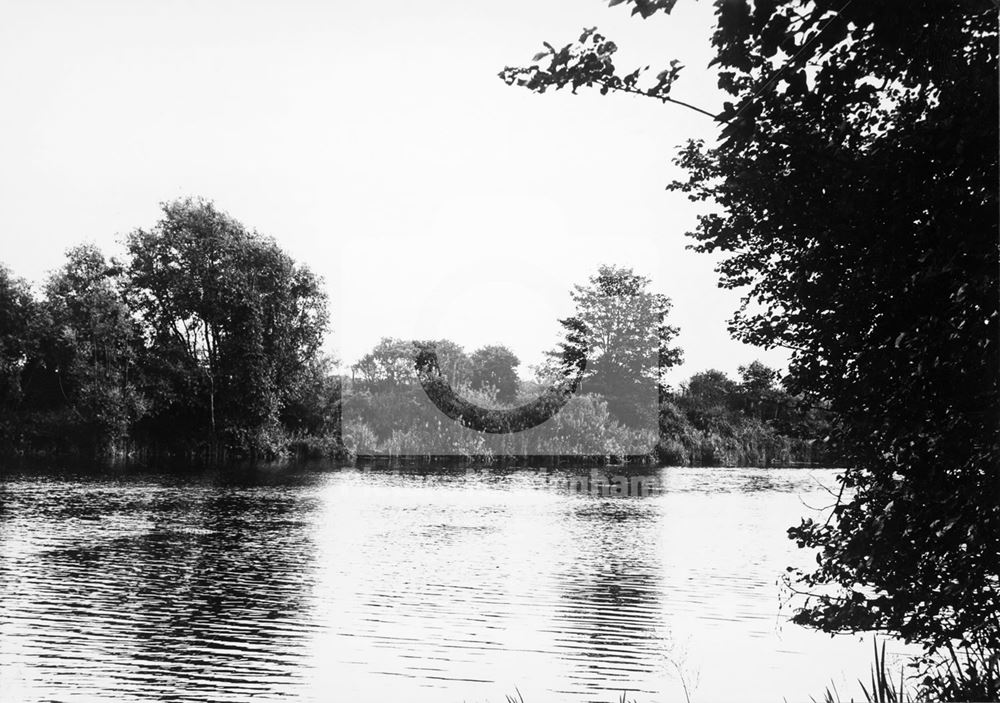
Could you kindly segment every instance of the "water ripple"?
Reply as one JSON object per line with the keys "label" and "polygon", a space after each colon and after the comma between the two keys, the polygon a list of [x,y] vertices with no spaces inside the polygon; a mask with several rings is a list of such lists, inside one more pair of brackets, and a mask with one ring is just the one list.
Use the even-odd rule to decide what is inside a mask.
{"label": "water ripple", "polygon": [[[500,700],[516,686],[531,700],[613,701],[624,688],[643,701],[682,700],[680,678],[701,669],[704,695],[760,692],[762,699],[795,695],[794,683],[779,674],[789,663],[815,676],[804,690],[814,692],[829,680],[831,650],[798,632],[789,637],[778,611],[777,577],[795,555],[782,532],[804,512],[798,495],[821,491],[818,481],[833,483],[833,472],[671,469],[643,478],[659,490],[646,497],[609,497],[566,490],[588,477],[587,471],[415,472],[287,469],[242,474],[219,472],[177,474],[10,471],[0,481],[0,698],[6,701],[99,701],[394,700],[425,701]],[[734,657],[746,657],[745,675],[759,686],[705,680],[705,670]]]}

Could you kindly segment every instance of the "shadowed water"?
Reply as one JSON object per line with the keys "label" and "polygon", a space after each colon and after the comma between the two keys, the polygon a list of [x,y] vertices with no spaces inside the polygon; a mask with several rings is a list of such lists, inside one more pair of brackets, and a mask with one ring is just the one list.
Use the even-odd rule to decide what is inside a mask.
{"label": "shadowed water", "polygon": [[788,607],[781,609],[779,580],[786,566],[810,562],[784,535],[787,527],[831,502],[834,470],[652,469],[631,487],[614,484],[608,496],[605,471],[464,471],[410,472],[304,467],[163,474],[123,470],[94,473],[8,469],[0,482],[0,701],[189,701],[312,700],[501,701],[517,687],[528,701],[613,701],[626,689],[638,701],[685,701],[685,685],[693,701],[809,699],[834,680],[842,691],[867,670],[871,642],[821,635],[787,623]]}

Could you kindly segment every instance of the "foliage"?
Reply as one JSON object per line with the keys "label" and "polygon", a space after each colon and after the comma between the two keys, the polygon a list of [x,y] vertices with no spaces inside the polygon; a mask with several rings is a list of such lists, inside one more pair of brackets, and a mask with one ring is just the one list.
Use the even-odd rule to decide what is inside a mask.
{"label": "foliage", "polygon": [[666,296],[649,291],[650,280],[628,268],[605,265],[583,285],[575,285],[571,295],[576,308],[572,316],[559,322],[564,330],[561,350],[550,353],[550,358],[559,360],[561,366],[565,366],[578,356],[587,359],[582,386],[585,392],[596,393],[607,399],[613,415],[625,424],[636,426],[644,424],[640,418],[645,410],[637,400],[645,397],[644,388],[656,388],[664,384],[663,376],[668,369],[681,362],[681,349],[670,346],[679,331],[666,322],[672,303]]}
{"label": "foliage", "polygon": [[141,375],[136,363],[142,343],[139,327],[131,316],[124,299],[120,269],[91,244],[69,249],[66,263],[46,284],[43,308],[47,326],[41,336],[41,351],[36,373],[50,375],[48,384],[58,386],[63,411],[59,417],[63,432],[73,428],[81,440],[92,441],[98,450],[108,450],[126,437],[133,423],[145,414],[148,406],[138,385]]}
{"label": "foliage", "polygon": [[748,365],[739,367],[741,398],[744,409],[760,419],[769,414],[769,410],[773,407],[777,416],[777,408],[786,395],[776,387],[780,374],[757,360]]}
{"label": "foliage", "polygon": [[501,345],[488,345],[476,350],[470,357],[471,371],[469,377],[469,385],[476,390],[482,390],[486,388],[496,389],[498,399],[503,402],[511,402],[516,397],[520,384],[516,369],[520,362],[516,355],[506,347]]}
{"label": "foliage", "polygon": [[[244,256],[277,263],[279,278],[288,260],[230,218],[203,202],[182,201],[156,230],[132,234],[128,241],[136,249],[125,263],[107,260],[93,245],[69,250],[66,263],[48,280],[41,301],[35,301],[28,286],[4,273],[0,281],[0,312],[7,321],[0,342],[6,380],[2,429],[5,449],[121,453],[147,447],[191,453],[254,453],[258,455],[405,454],[436,446],[466,457],[544,453],[611,457],[632,454],[631,447],[656,445],[655,428],[639,429],[615,416],[612,399],[594,391],[601,377],[593,372],[590,391],[572,398],[549,425],[542,445],[515,434],[484,438],[471,433],[430,405],[415,375],[416,343],[385,338],[355,366],[353,378],[338,378],[335,361],[307,345],[296,354],[268,342],[270,331],[253,328],[259,319],[278,326],[289,320],[269,311],[282,297],[274,280],[247,290],[242,287],[253,265],[239,273],[224,267],[247,266]],[[662,397],[658,457],[675,464],[766,464],[813,460],[815,433],[802,438],[780,434],[776,423],[796,416],[789,410],[762,419],[744,413],[744,406],[758,407],[764,395],[792,404],[790,396],[758,380],[775,378],[774,371],[754,363],[745,383],[736,384],[717,371],[698,374],[677,395]],[[560,365],[579,373],[586,353],[596,357],[598,372],[616,360],[620,368],[629,368],[629,356],[612,354],[630,341],[663,339],[660,314],[648,315],[663,299],[651,295],[643,305],[623,305],[613,326],[603,296],[576,291],[583,315],[563,324],[565,335]],[[511,404],[531,408],[553,391],[553,385],[521,384],[513,374],[516,358],[503,347],[483,348],[470,356],[454,341],[433,341],[442,373],[463,400],[489,413],[504,413]],[[647,283],[633,274],[605,266],[593,279],[607,292],[642,289]],[[296,301],[293,296],[313,289],[309,286],[283,291],[302,312],[296,324],[307,324],[321,301]],[[636,374],[653,383],[660,371],[645,354]],[[498,369],[518,383],[513,396],[500,397]],[[635,320],[656,321],[653,332],[644,337]],[[588,345],[590,326],[602,333],[592,351]],[[706,379],[715,379],[727,390],[720,397]],[[282,327],[287,336],[303,338],[304,330]],[[254,291],[268,290],[269,304],[254,297]],[[226,271],[222,284],[206,272]],[[213,435],[209,422],[214,405],[217,428]],[[204,237],[210,241],[200,252],[194,245]],[[342,431],[344,404],[351,413]],[[635,294],[625,302],[643,301]]]}
{"label": "foliage", "polygon": [[386,390],[414,384],[417,379],[414,364],[416,350],[412,341],[385,337],[372,350],[365,355],[351,368],[367,390]]}
{"label": "foliage", "polygon": [[925,657],[922,663],[925,674],[921,682],[921,692],[926,699],[937,701],[976,701],[997,700],[996,694],[1000,686],[1000,653],[985,646],[969,643],[957,649],[949,642],[946,646],[947,655],[940,657]]}
{"label": "foliage", "polygon": [[[415,364],[420,385],[426,396],[441,413],[474,431],[495,434],[514,434],[537,427],[548,421],[565,405],[577,388],[579,374],[542,390],[536,398],[512,408],[497,408],[471,403],[455,390],[440,371],[435,343],[419,341],[414,343],[418,351]],[[516,357],[504,347],[486,347],[474,353],[471,390],[490,394],[490,406],[499,400],[507,404],[514,398],[520,383],[514,371]]]}
{"label": "foliage", "polygon": [[42,299],[36,302],[29,288],[0,268],[0,431],[4,450],[122,454],[135,444],[184,451],[203,449],[272,456],[286,452],[293,437],[301,446],[333,448],[339,429],[340,386],[329,361],[318,352],[326,324],[326,301],[317,278],[296,264],[269,239],[250,231],[205,200],[181,200],[163,205],[164,217],[151,231],[137,230],[127,237],[128,259],[123,263],[108,261],[96,247],[87,244],[68,250],[66,263],[45,282]]}
{"label": "foliage", "polygon": [[130,294],[137,314],[147,329],[161,368],[174,378],[167,380],[173,392],[166,400],[165,414],[183,417],[186,425],[214,439],[220,435],[238,449],[271,453],[280,431],[280,414],[319,349],[327,321],[326,300],[317,278],[306,268],[299,266],[272,241],[248,229],[206,201],[188,199],[165,204],[164,217],[151,231],[137,230],[128,236]]}
{"label": "foliage", "polygon": [[314,436],[326,436],[338,433],[340,425],[342,388],[340,379],[335,372],[335,360],[330,356],[318,354],[306,362],[293,387],[288,390],[288,398],[280,411],[280,423],[290,432]]}
{"label": "foliage", "polygon": [[353,420],[343,426],[343,441],[346,449],[351,455],[356,456],[359,454],[373,454],[376,450],[377,437],[372,429],[362,421],[358,420]]}
{"label": "foliage", "polygon": [[26,380],[25,369],[30,358],[35,355],[37,342],[34,331],[39,311],[26,282],[13,277],[5,267],[0,266],[0,419],[0,432],[8,442],[13,431],[12,416],[21,408]]}
{"label": "foliage", "polygon": [[[885,642],[883,641],[880,653],[877,641],[873,639],[874,659],[870,672],[870,679],[867,685],[861,679],[858,682],[866,703],[906,703],[913,698],[907,694],[904,672],[900,669],[898,683],[888,668],[885,653]],[[835,686],[831,684],[826,690],[821,703],[840,703],[842,699]],[[916,700],[927,700],[922,697]]]}
{"label": "foliage", "polygon": [[[650,67],[636,69],[627,74],[619,74],[614,63],[614,55],[619,47],[594,28],[584,29],[576,42],[569,43],[558,50],[546,41],[543,51],[535,55],[532,66],[521,68],[506,67],[499,75],[509,85],[517,85],[541,93],[550,88],[559,89],[569,86],[574,93],[580,87],[598,87],[603,95],[613,91],[637,94],[667,102],[693,107],[671,96],[671,89],[682,67],[678,61],[672,61],[669,66],[657,74],[654,82],[642,81]],[[651,15],[658,3],[638,0],[634,4],[643,16]],[[700,108],[693,108],[704,113]]]}
{"label": "foliage", "polygon": [[[846,3],[835,0],[727,0],[716,3],[715,58],[720,86],[732,99],[717,111],[718,143],[689,142],[677,158],[688,177],[670,186],[707,206],[695,234],[698,251],[721,254],[721,285],[749,291],[731,329],[744,342],[793,349],[789,389],[812,402],[826,402],[839,419],[839,440],[854,466],[842,476],[845,494],[828,522],[807,521],[790,532],[801,546],[819,549],[817,570],[798,575],[798,583],[813,595],[794,619],[830,631],[879,628],[923,644],[930,656],[954,645],[980,648],[991,657],[1000,647],[1000,467],[998,358],[997,133],[997,7],[986,0],[960,0],[950,3]],[[504,70],[502,78],[533,90],[592,85],[670,99],[677,66],[666,70],[652,87],[637,88],[641,74],[621,74],[613,64],[614,43],[588,29],[580,40],[558,51],[547,45],[532,67]],[[643,16],[673,7],[673,2],[623,1]]]}
{"label": "foliage", "polygon": [[[424,394],[435,392],[435,385],[422,389],[415,384],[384,385],[361,382],[355,392],[346,395],[347,418],[344,430],[344,444],[354,454],[423,455],[429,446],[449,447],[449,452],[479,459],[499,454],[519,456],[539,452],[558,455],[617,456],[630,455],[628,447],[656,445],[656,458],[671,465],[779,465],[831,461],[827,448],[818,438],[830,430],[828,424],[818,423],[806,434],[785,435],[778,427],[799,426],[796,420],[803,412],[796,399],[786,392],[733,382],[721,372],[711,371],[696,375],[678,394],[665,398],[660,407],[659,437],[646,437],[648,430],[623,423],[611,412],[611,403],[601,394],[588,392],[571,396],[560,411],[548,422],[542,444],[526,450],[518,434],[484,437],[470,433],[430,404]],[[482,409],[488,417],[493,410],[502,414],[509,403],[500,403],[495,388],[476,389],[466,385],[454,389],[461,402]],[[747,412],[748,405],[759,406],[758,394],[768,394],[781,406],[771,419],[760,419]],[[520,408],[529,408],[546,394],[533,387],[522,387],[513,402]],[[384,350],[400,346],[383,340],[373,358],[386,357]],[[754,366],[764,376],[776,378],[778,373],[756,362]],[[724,389],[721,396],[707,379],[711,379]]]}
{"label": "foliage", "polygon": [[660,406],[660,444],[658,452],[662,461],[673,464],[724,465],[778,465],[796,463],[828,463],[837,459],[822,440],[830,431],[830,416],[819,409],[803,407],[800,399],[777,386],[779,373],[757,361],[741,369],[741,380],[738,384],[723,372],[712,369],[695,374]]}
{"label": "foliage", "polygon": [[[818,409],[803,407],[798,398],[779,387],[779,373],[756,361],[741,369],[741,382],[734,382],[721,372],[712,370],[695,375],[676,395],[663,388],[663,371],[680,361],[680,350],[670,346],[678,331],[665,322],[671,303],[663,296],[649,291],[649,280],[627,269],[603,265],[586,285],[575,286],[571,293],[577,314],[560,322],[564,337],[559,350],[551,352],[537,384],[520,382],[514,372],[516,357],[503,347],[486,347],[467,357],[460,346],[448,340],[421,342],[384,338],[353,367],[350,391],[345,394],[345,446],[361,454],[423,454],[435,446],[439,451],[473,457],[544,454],[604,457],[635,455],[634,447],[654,447],[657,459],[672,464],[765,465],[815,462],[831,458],[819,438],[829,433],[829,419]],[[648,422],[635,422],[636,387],[646,385],[652,413],[659,401],[659,432],[655,416]],[[535,427],[535,417],[549,418],[553,408],[562,408],[537,435],[501,434],[490,428]],[[505,397],[498,388],[496,368],[507,374],[510,386]],[[467,429],[469,425],[493,434],[488,438]],[[582,371],[584,383],[570,396]],[[453,373],[438,373],[442,361]]]}
{"label": "foliage", "polygon": [[682,385],[678,403],[694,426],[701,431],[714,430],[725,424],[727,417],[737,410],[737,386],[725,373],[714,369],[694,374],[688,382]]}
{"label": "foliage", "polygon": [[[364,355],[352,367],[356,382],[367,391],[389,390],[405,387],[415,387],[417,380],[415,366],[417,349],[412,340],[407,340],[384,337],[372,350]],[[447,339],[433,341],[437,351],[440,370],[454,387],[463,387],[469,385],[472,372],[472,362],[461,346]]]}

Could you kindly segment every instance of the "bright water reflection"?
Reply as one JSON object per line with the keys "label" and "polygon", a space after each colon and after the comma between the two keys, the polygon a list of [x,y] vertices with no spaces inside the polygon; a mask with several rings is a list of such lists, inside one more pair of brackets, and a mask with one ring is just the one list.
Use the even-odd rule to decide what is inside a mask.
{"label": "bright water reflection", "polygon": [[592,476],[590,471],[391,471],[312,468],[172,474],[6,471],[0,486],[0,695],[3,701],[231,700],[500,701],[517,686],[528,701],[613,701],[627,688],[637,701],[683,701],[685,683],[693,700],[809,700],[833,679],[842,691],[868,668],[870,641],[822,636],[786,623],[778,583],[785,566],[809,562],[784,536],[786,527],[830,502],[831,470],[660,469],[643,478],[642,496],[604,496],[567,489]]}

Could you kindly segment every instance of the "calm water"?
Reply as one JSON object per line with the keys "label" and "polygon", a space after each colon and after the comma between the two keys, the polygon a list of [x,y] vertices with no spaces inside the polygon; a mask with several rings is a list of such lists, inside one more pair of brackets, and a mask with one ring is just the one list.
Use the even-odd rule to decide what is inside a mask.
{"label": "calm water", "polygon": [[7,468],[0,482],[0,699],[7,701],[248,701],[501,701],[517,687],[527,701],[617,701],[624,688],[639,702],[683,701],[685,683],[693,700],[809,700],[834,679],[839,691],[857,692],[851,682],[868,671],[871,638],[831,638],[787,623],[779,581],[786,565],[810,563],[785,537],[785,528],[831,502],[832,470],[656,469],[626,495],[600,495],[584,488],[591,471],[481,471],[399,472],[351,469],[283,468],[185,474],[28,472]]}

